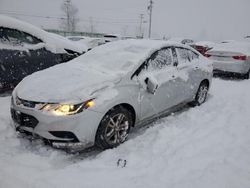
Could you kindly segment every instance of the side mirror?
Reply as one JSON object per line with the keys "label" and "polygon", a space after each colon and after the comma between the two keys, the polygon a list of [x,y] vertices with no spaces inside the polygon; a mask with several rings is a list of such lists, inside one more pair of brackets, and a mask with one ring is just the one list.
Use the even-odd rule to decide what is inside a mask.
{"label": "side mirror", "polygon": [[147,77],[145,80],[145,82],[147,86],[147,91],[152,94],[154,95],[156,91],[158,88],[158,84],[156,80],[150,77]]}

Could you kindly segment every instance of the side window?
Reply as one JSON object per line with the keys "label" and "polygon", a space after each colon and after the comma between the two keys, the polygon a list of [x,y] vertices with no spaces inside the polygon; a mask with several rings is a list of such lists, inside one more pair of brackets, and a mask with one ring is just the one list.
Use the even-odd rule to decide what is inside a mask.
{"label": "side window", "polygon": [[173,65],[173,57],[171,48],[167,48],[158,51],[154,53],[148,61],[147,64],[147,69],[152,70],[163,69],[169,66]]}
{"label": "side window", "polygon": [[182,64],[183,64],[191,62],[191,61],[189,52],[190,51],[184,48],[176,48],[176,49],[178,56],[180,66]]}
{"label": "side window", "polygon": [[19,31],[15,29],[5,28],[1,28],[3,37],[6,40],[10,43],[15,45],[19,45],[24,43],[29,44],[37,44],[42,42],[41,40],[27,33]]}
{"label": "side window", "polygon": [[199,59],[199,55],[194,52],[190,50],[188,50],[189,52],[189,54],[191,62],[196,61]]}

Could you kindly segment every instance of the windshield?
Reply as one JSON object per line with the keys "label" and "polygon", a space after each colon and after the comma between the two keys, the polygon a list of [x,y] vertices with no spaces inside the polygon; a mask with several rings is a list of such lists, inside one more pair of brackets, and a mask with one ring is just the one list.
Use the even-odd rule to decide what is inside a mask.
{"label": "windshield", "polygon": [[96,70],[100,70],[102,72],[126,72],[131,71],[141,63],[149,56],[151,51],[154,46],[154,43],[133,42],[133,38],[131,42],[126,42],[129,40],[109,43],[95,48],[83,55],[76,59],[81,62],[85,65],[84,66],[90,67]]}

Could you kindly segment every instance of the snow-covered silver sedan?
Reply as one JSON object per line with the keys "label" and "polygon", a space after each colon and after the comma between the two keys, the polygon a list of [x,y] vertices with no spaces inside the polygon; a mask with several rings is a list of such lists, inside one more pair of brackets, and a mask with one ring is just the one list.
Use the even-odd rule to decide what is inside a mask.
{"label": "snow-covered silver sedan", "polygon": [[206,52],[205,56],[209,58],[213,63],[214,71],[214,75],[228,75],[239,76],[245,79],[249,79],[250,75],[250,43],[246,42],[242,42],[234,41],[230,40],[232,41],[225,41],[221,44],[217,44],[214,48]]}
{"label": "snow-covered silver sedan", "polygon": [[15,89],[12,94],[11,111],[12,116],[16,130],[40,137],[48,141],[55,147],[60,148],[83,149],[94,145],[95,144],[102,148],[112,148],[124,142],[127,138],[131,127],[145,123],[157,117],[164,115],[179,104],[192,102],[193,105],[199,105],[205,102],[212,77],[212,65],[206,58],[190,47],[181,44],[171,43],[165,41],[135,40],[130,40],[116,41],[96,48],[77,58],[67,63],[50,68],[33,74],[24,79]]}

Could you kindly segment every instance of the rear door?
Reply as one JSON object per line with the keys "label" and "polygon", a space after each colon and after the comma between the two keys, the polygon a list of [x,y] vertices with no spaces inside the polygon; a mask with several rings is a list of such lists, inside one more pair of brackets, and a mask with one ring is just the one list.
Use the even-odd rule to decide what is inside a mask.
{"label": "rear door", "polygon": [[179,77],[180,77],[179,81],[179,85],[182,89],[181,88],[179,94],[180,102],[182,102],[188,100],[192,98],[196,92],[197,86],[200,82],[199,81],[201,76],[200,73],[201,72],[199,64],[199,55],[192,51],[192,50],[180,47],[175,48],[178,59],[178,64],[177,68]]}

